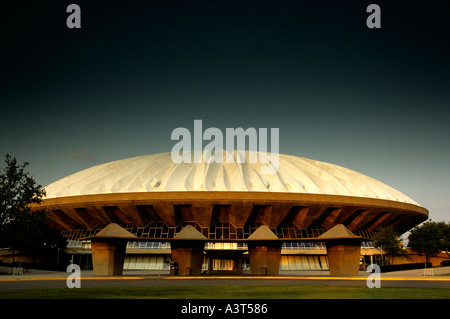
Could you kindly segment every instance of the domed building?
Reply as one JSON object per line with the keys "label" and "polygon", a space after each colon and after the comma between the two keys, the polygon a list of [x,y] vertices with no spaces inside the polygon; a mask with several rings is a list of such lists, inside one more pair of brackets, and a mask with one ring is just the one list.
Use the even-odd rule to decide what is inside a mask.
{"label": "domed building", "polygon": [[[96,273],[113,274],[121,273],[123,269],[167,269],[170,261],[178,264],[178,273],[182,275],[197,275],[203,272],[231,270],[238,273],[250,269],[253,274],[278,274],[279,269],[304,269],[305,262],[310,269],[333,269],[330,259],[330,243],[338,238],[342,241],[352,240],[355,247],[370,241],[378,228],[391,225],[400,235],[428,218],[428,211],[409,197],[379,181],[341,166],[294,156],[279,154],[277,167],[272,174],[261,174],[261,168],[267,163],[248,161],[251,151],[234,151],[231,155],[235,160],[230,163],[219,163],[206,159],[199,163],[173,163],[170,152],[136,157],[95,166],[66,177],[45,187],[47,194],[39,208],[45,207],[50,213],[52,221],[60,228],[69,241],[68,249],[75,255],[92,254],[94,272],[109,263],[108,269]],[[113,256],[103,254],[107,249]]]}

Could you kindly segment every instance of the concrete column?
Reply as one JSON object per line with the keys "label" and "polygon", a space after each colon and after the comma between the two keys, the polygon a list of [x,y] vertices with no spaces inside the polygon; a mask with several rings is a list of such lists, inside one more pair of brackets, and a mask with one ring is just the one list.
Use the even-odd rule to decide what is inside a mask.
{"label": "concrete column", "polygon": [[234,272],[236,272],[238,274],[242,274],[243,270],[242,272],[242,255],[240,254],[239,256],[234,259]]}
{"label": "concrete column", "polygon": [[102,275],[109,276],[122,275],[125,256],[126,246],[127,241],[92,241],[91,246],[93,265],[93,271],[94,275]]}
{"label": "concrete column", "polygon": [[213,256],[210,255],[208,259],[207,258],[208,264],[208,273],[211,274],[213,273]]}
{"label": "concrete column", "polygon": [[271,276],[275,276],[279,274],[279,268],[281,256],[281,242],[257,241],[249,241],[248,244],[248,249],[250,262],[250,266],[252,275],[257,275],[262,276],[266,275]]}
{"label": "concrete column", "polygon": [[330,276],[343,277],[351,277],[358,276],[359,272],[359,266],[361,249],[361,245],[360,241],[342,240],[335,240],[326,242],[327,251],[329,268],[330,272]]}
{"label": "concrete column", "polygon": [[178,275],[185,276],[196,276],[201,275],[201,268],[203,263],[204,249],[204,242],[202,241],[198,242],[194,241],[184,241],[180,240],[171,242],[172,261],[178,263]]}

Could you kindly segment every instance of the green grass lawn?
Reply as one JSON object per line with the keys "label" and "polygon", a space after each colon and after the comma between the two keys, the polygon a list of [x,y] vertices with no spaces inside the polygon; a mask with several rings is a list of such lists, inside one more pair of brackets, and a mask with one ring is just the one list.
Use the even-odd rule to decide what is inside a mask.
{"label": "green grass lawn", "polygon": [[299,285],[282,285],[278,286],[270,285],[237,285],[203,286],[158,286],[136,287],[102,287],[73,289],[65,288],[0,290],[0,299],[15,299],[19,298],[34,299],[64,299],[68,298],[91,299],[156,299],[160,298],[167,299],[290,299],[450,299],[450,289],[432,288],[418,288],[386,287],[370,289],[366,287]]}

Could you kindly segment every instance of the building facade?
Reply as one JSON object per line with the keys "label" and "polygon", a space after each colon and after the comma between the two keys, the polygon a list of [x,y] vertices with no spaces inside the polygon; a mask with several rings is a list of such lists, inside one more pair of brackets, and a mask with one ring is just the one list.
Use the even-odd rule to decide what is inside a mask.
{"label": "building facade", "polygon": [[[400,235],[427,219],[428,211],[410,198],[385,184],[359,173],[336,165],[298,157],[280,154],[277,170],[270,174],[260,174],[262,163],[252,163],[248,161],[249,152],[235,151],[232,155],[237,160],[233,163],[218,163],[205,161],[201,163],[173,163],[170,153],[149,155],[102,164],[66,177],[46,187],[47,196],[37,209],[47,208],[53,223],[59,227],[68,241],[67,253],[87,267],[92,263],[92,242],[111,241],[111,237],[97,237],[109,224],[116,224],[123,230],[124,253],[123,269],[141,269],[169,271],[175,255],[196,259],[196,273],[242,272],[251,271],[256,274],[267,274],[268,268],[260,263],[273,261],[269,268],[283,271],[298,270],[329,270],[330,243],[335,242],[337,237],[321,237],[339,224],[345,228],[342,238],[357,243],[361,264],[368,258],[361,258],[366,254],[376,255],[370,249],[370,243],[379,227],[392,226]],[[188,250],[202,242],[198,252],[186,255]],[[255,273],[255,264],[262,269]],[[182,232],[188,225],[190,233]],[[184,247],[189,241],[193,247]]]}

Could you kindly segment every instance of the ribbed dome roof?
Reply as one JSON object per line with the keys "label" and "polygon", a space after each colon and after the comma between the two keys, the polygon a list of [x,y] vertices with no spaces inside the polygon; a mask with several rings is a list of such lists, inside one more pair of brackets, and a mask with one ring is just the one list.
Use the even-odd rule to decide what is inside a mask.
{"label": "ribbed dome roof", "polygon": [[[206,159],[200,163],[181,163],[177,164],[172,161],[170,152],[136,157],[111,162],[95,166],[68,176],[45,187],[47,194],[46,198],[112,193],[143,192],[196,191],[231,191],[254,192],[280,192],[356,196],[397,201],[421,206],[402,193],[374,179],[349,169],[329,163],[288,155],[279,154],[279,168],[274,174],[261,174],[261,167],[268,165],[261,163],[249,163],[248,156],[252,151],[234,151],[233,155],[235,159],[233,163],[215,163]],[[238,157],[248,159],[243,163],[238,163]]]}

